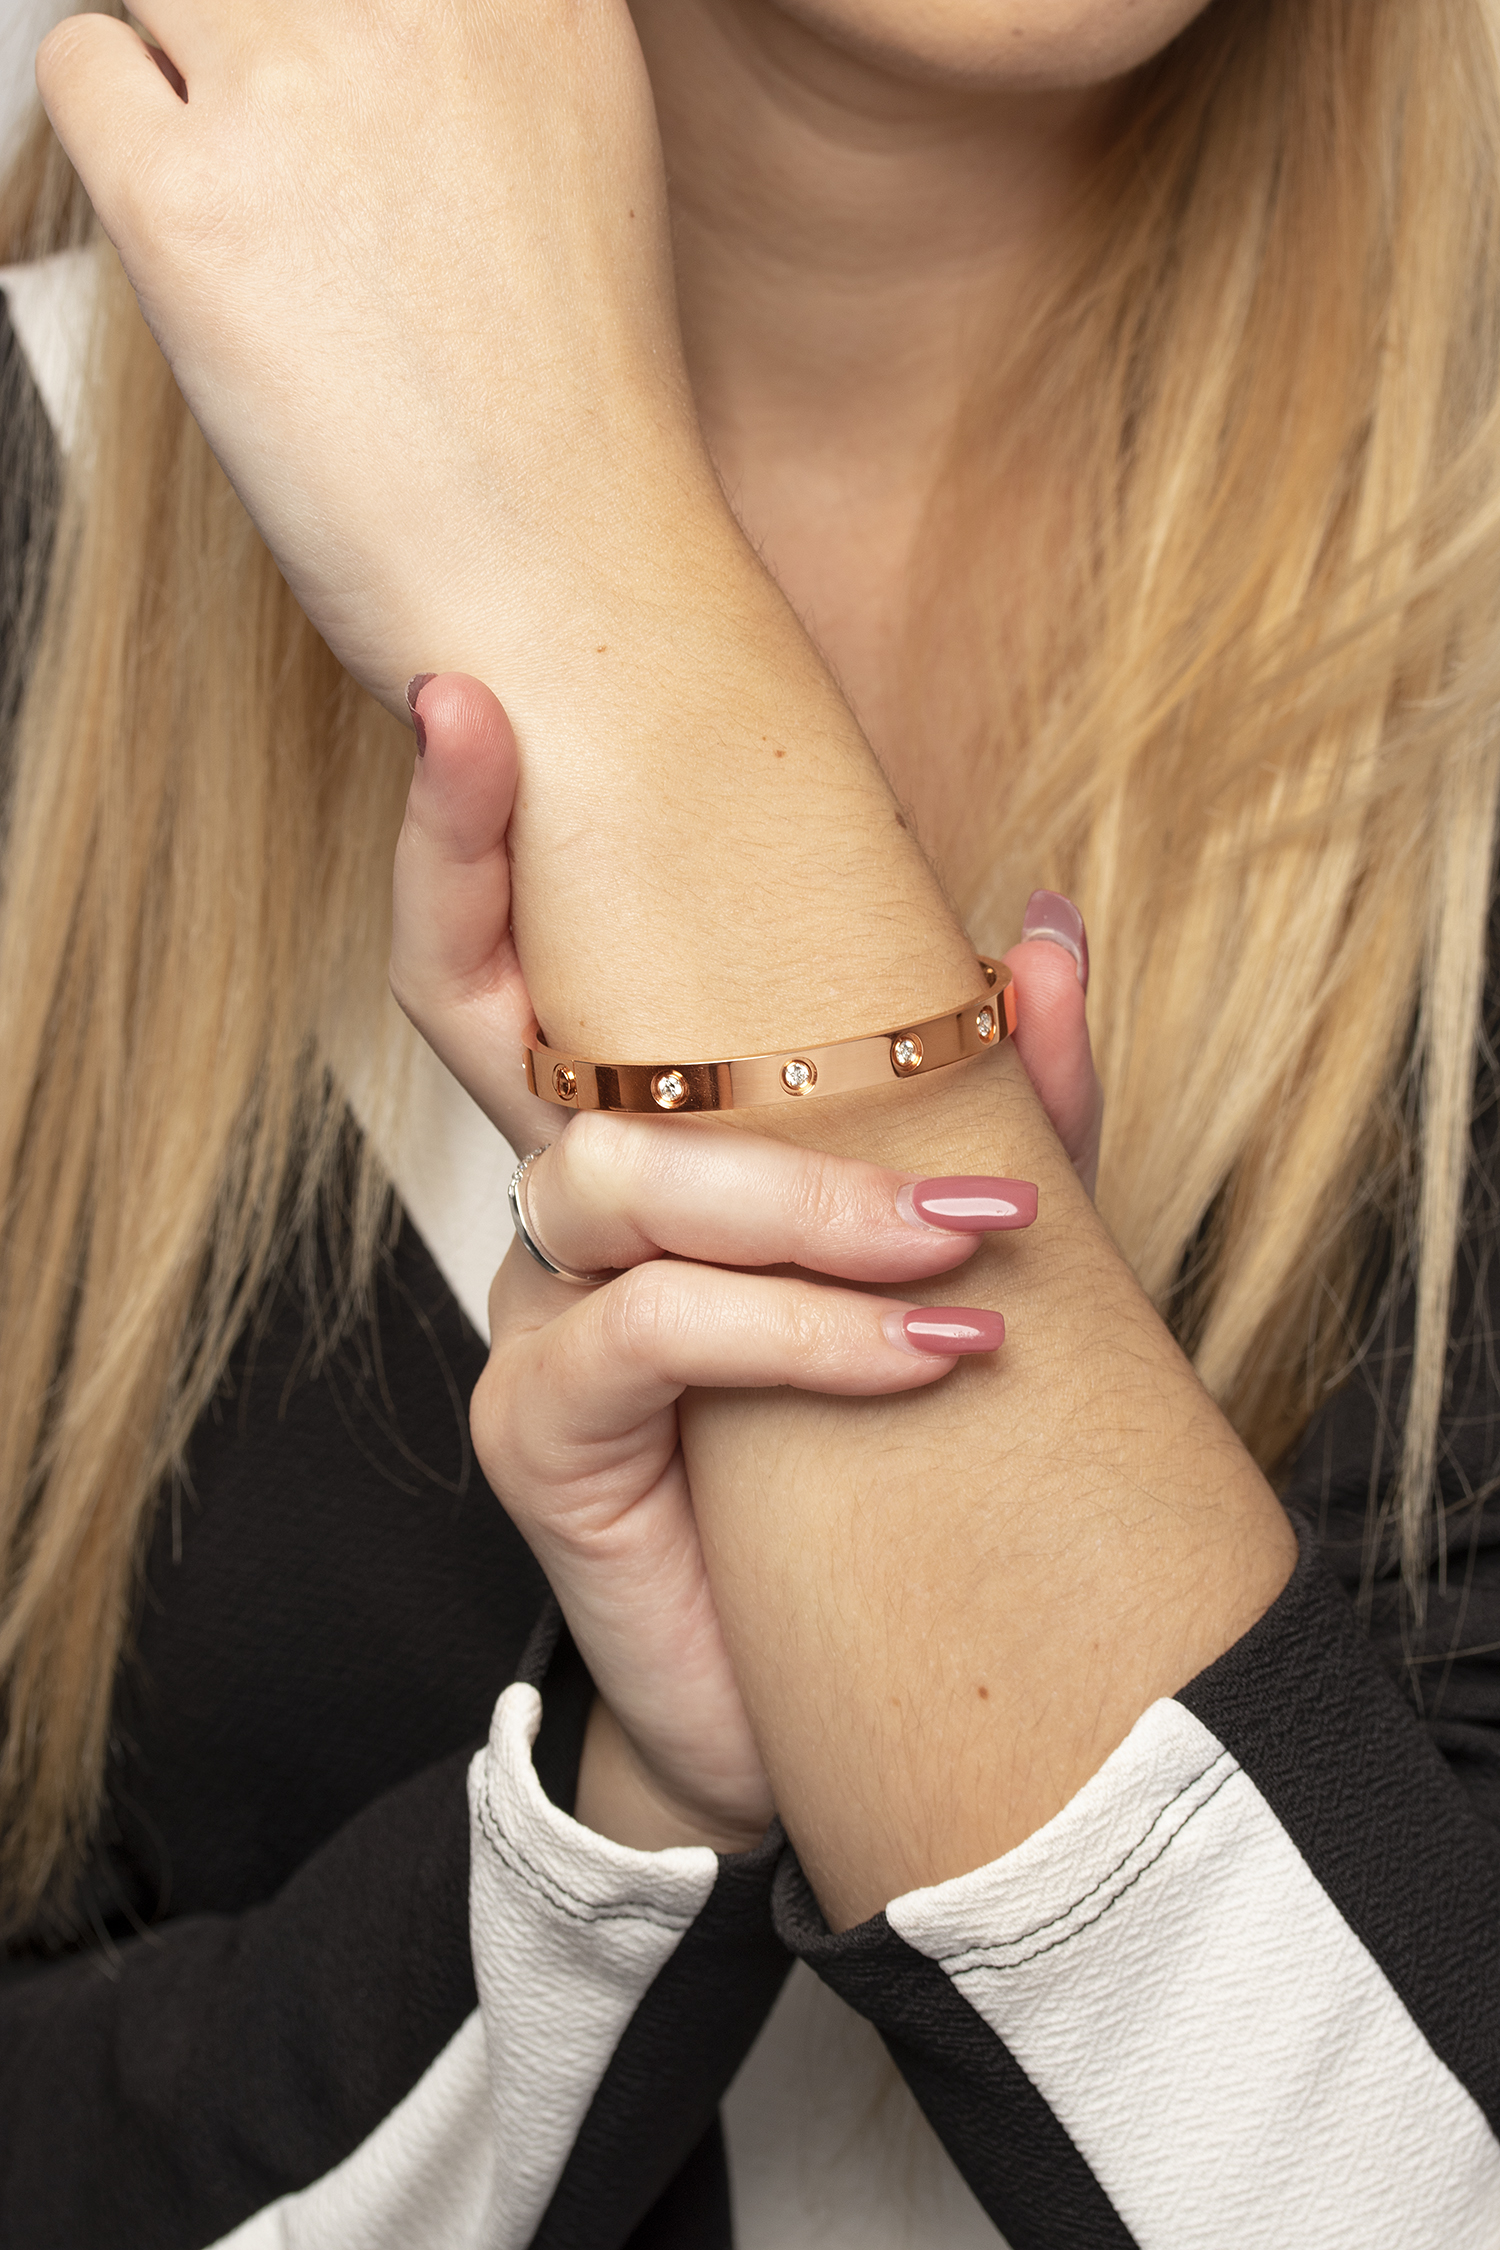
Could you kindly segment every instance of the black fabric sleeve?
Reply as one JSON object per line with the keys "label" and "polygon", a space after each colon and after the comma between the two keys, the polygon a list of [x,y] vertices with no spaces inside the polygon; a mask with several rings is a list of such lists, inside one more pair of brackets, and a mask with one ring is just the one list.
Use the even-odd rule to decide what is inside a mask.
{"label": "black fabric sleeve", "polygon": [[883,1913],[843,1934],[832,1935],[794,1854],[788,1849],[776,1876],[774,1907],[777,1934],[853,2008],[876,2026],[907,2083],[975,2195],[1013,2250],[1127,2250],[1132,2238],[1052,2108],[1006,2045],[992,2035],[943,1969],[904,1941]]}
{"label": "black fabric sleeve", "polygon": [[1494,2131],[1500,2134],[1500,1837],[1477,1813],[1435,1744],[1382,1669],[1312,1541],[1304,1535],[1294,1578],[1267,1616],[1177,1697],[1228,1748],[1258,1789],[1338,1912],[1370,1953],[1431,2048],[1472,2095]]}
{"label": "black fabric sleeve", "polygon": [[234,1917],[197,1916],[64,1962],[15,1964],[0,1983],[0,2239],[19,2250],[197,2250],[279,2195],[313,2180],[344,2158],[406,2093],[476,2005],[467,1917],[469,1851],[464,1752],[387,1794],[322,1847],[271,1902]]}
{"label": "black fabric sleeve", "polygon": [[[790,1850],[776,1878],[777,1933],[882,2034],[908,2083],[1011,2250],[1100,2250],[1136,2240],[1169,2250],[1203,2241],[1386,2240],[1447,2250],[1493,2241],[1500,2207],[1500,1848],[1370,1650],[1309,1537],[1290,1585],[1257,1626],[1168,1705],[1159,1705],[1070,1809],[994,1868],[899,1902],[853,1931],[832,1935]],[[1317,2201],[1364,2194],[1389,2233],[1339,2232]],[[1198,2232],[1216,2194],[1237,2218],[1229,2232]],[[1293,2099],[1303,2147],[1267,2135]],[[1437,2183],[1414,2169],[1432,2151]]]}
{"label": "black fabric sleeve", "polygon": [[163,1495],[146,1560],[140,1615],[116,1685],[108,1802],[69,1953],[23,1952],[0,1974],[0,2238],[10,2250],[197,2250],[276,2198],[319,2179],[355,2149],[407,2093],[477,2007],[469,1928],[470,1837],[465,1773],[545,1598],[542,1577],[469,1462],[464,1403],[485,1356],[415,1233],[408,1227],[378,1274],[374,1315],[319,1361],[303,1287],[286,1275],[236,1352],[225,1389],[195,1433],[185,1488]]}

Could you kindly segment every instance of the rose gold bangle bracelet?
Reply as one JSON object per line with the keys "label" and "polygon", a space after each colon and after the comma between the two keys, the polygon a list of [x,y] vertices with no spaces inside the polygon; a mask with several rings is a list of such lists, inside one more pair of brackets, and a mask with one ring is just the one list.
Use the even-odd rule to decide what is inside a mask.
{"label": "rose gold bangle bracelet", "polygon": [[955,1011],[861,1037],[776,1053],[709,1061],[603,1062],[567,1055],[546,1045],[538,1028],[522,1049],[528,1089],[549,1103],[572,1110],[680,1114],[720,1111],[857,1090],[921,1076],[993,1050],[1016,1029],[1016,1005],[1011,975],[1002,963],[979,957],[987,989]]}

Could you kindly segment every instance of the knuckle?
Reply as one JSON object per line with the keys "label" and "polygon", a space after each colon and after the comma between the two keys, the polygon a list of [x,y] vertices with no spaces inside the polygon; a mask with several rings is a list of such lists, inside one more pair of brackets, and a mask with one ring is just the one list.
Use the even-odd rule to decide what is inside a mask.
{"label": "knuckle", "polygon": [[491,1459],[505,1450],[509,1410],[507,1388],[499,1373],[497,1354],[492,1353],[472,1393],[469,1408],[469,1428],[476,1455],[486,1469]]}
{"label": "knuckle", "polygon": [[621,1221],[645,1240],[653,1239],[649,1213],[661,1185],[654,1133],[640,1130],[638,1121],[604,1112],[583,1112],[574,1117],[553,1148],[558,1167],[548,1191],[613,1229]]}
{"label": "knuckle", "polygon": [[616,1162],[620,1125],[618,1119],[603,1111],[580,1111],[571,1119],[550,1152],[558,1168],[556,1177],[571,1192],[585,1191],[606,1182]]}
{"label": "knuckle", "polygon": [[822,1238],[844,1230],[857,1212],[858,1196],[849,1176],[848,1167],[838,1159],[818,1152],[809,1152],[798,1166],[793,1184],[790,1215],[801,1237],[808,1239]]}
{"label": "knuckle", "polygon": [[621,1360],[659,1367],[668,1355],[679,1308],[679,1292],[666,1261],[654,1260],[633,1268],[616,1278],[595,1299],[605,1349]]}
{"label": "knuckle", "polygon": [[784,1342],[798,1361],[815,1364],[824,1358],[838,1324],[835,1316],[831,1292],[815,1286],[797,1287],[783,1304]]}
{"label": "knuckle", "polygon": [[520,1389],[516,1372],[507,1355],[495,1350],[492,1354],[474,1389],[469,1405],[469,1426],[474,1455],[487,1483],[518,1522],[526,1518],[528,1479],[524,1471],[526,1419],[519,1411]]}

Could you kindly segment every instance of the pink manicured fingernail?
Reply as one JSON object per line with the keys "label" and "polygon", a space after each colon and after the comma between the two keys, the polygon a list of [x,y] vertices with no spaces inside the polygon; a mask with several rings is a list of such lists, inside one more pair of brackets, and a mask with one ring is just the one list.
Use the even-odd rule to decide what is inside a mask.
{"label": "pink manicured fingernail", "polygon": [[421,712],[416,709],[416,699],[431,679],[436,679],[436,673],[412,673],[407,682],[407,711],[412,714],[412,730],[416,735],[416,756],[423,759],[427,754],[427,723]]}
{"label": "pink manicured fingernail", "polygon": [[161,49],[148,44],[147,51],[180,100],[185,104],[189,101],[188,89],[183,75],[177,66]]}
{"label": "pink manicured fingernail", "polygon": [[1022,939],[1044,939],[1060,946],[1073,956],[1080,986],[1087,992],[1089,977],[1089,950],[1084,920],[1075,905],[1063,895],[1044,890],[1031,893],[1022,922]]}
{"label": "pink manicured fingernail", "polygon": [[427,744],[427,734],[425,724],[415,707],[423,689],[436,675],[429,672],[416,674],[408,681],[405,692],[409,710],[412,715],[418,754],[425,755]]}
{"label": "pink manicured fingernail", "polygon": [[981,1176],[956,1176],[921,1180],[898,1189],[896,1209],[908,1223],[964,1234],[1029,1227],[1035,1221],[1038,1207],[1037,1185],[1025,1181]]}
{"label": "pink manicured fingernail", "polygon": [[889,1340],[908,1349],[941,1356],[993,1352],[1004,1341],[1005,1325],[1002,1316],[991,1311],[950,1307],[916,1307],[901,1315],[891,1314],[883,1323]]}

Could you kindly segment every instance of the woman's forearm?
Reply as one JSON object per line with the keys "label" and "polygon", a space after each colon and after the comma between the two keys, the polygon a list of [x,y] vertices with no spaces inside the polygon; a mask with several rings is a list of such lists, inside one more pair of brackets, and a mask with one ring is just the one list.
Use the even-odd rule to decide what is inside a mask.
{"label": "woman's forearm", "polygon": [[1008,1171],[1040,1182],[1040,1219],[1031,1231],[993,1240],[963,1272],[962,1299],[1004,1310],[1008,1341],[996,1358],[971,1360],[934,1391],[886,1402],[740,1393],[697,1398],[685,1412],[685,1444],[715,1598],[783,1818],[831,1921],[842,1927],[909,1889],[976,1867],[1022,1839],[1061,1807],[1157,1697],[1170,1694],[1231,1644],[1273,1600],[1292,1569],[1294,1541],[1274,1497],[1149,1306],[1084,1196],[1013,1058],[1005,1055],[819,1121],[830,1142],[931,1171]]}
{"label": "woman's forearm", "polygon": [[[692,1485],[720,1612],[780,1808],[830,1916],[851,1921],[900,1892],[986,1861],[1048,1819],[1102,1761],[1144,1709],[1218,1656],[1272,1600],[1292,1567],[1292,1537],[1261,1476],[1205,1394],[1107,1237],[1013,1058],[1007,1054],[913,1085],[745,1123],[929,1173],[1002,1172],[1040,1182],[1042,1219],[1030,1237],[1000,1240],[964,1271],[963,1299],[1003,1310],[1010,1335],[997,1361],[971,1364],[934,1393],[886,1402],[738,1393],[699,1397],[684,1420]],[[848,1032],[962,998],[973,959],[832,682],[751,557],[720,556],[716,607],[709,569],[685,581],[675,631],[652,658],[622,623],[618,732],[534,763],[514,830],[518,924],[538,1012],[602,1054],[723,1053]],[[570,790],[587,754],[592,822],[565,838]],[[612,974],[597,982],[595,946],[607,950]]]}
{"label": "woman's forearm", "polygon": [[522,681],[482,650],[463,656],[505,698],[521,744],[522,785],[510,831],[518,944],[540,1020],[555,1039],[602,1056],[694,1058],[821,1042],[959,1004],[975,989],[974,957],[849,710],[784,599],[752,554],[715,489],[679,506],[669,526],[640,526],[638,551],[617,592],[600,593],[584,647],[552,649],[546,670],[533,658]]}
{"label": "woman's forearm", "polygon": [[[780,1808],[830,1916],[847,1922],[901,1891],[978,1865],[1038,1827],[1095,1770],[1144,1709],[1214,1659],[1268,1606],[1291,1570],[1294,1542],[1273,1496],[1146,1301],[1085,1196],[1012,1055],[919,1083],[745,1121],[844,1152],[934,1173],[1002,1172],[1040,1182],[1042,1220],[1028,1237],[1003,1237],[964,1270],[963,1298],[1005,1312],[1006,1350],[922,1397],[856,1402],[777,1392],[703,1395],[687,1410],[684,1442],[717,1601]],[[595,740],[534,761],[514,827],[518,930],[540,1017],[602,1054],[724,1053],[842,1034],[963,997],[973,958],[840,697],[758,564],[730,549],[681,578],[681,604],[668,635],[655,608],[620,627],[614,674],[622,701]]]}

